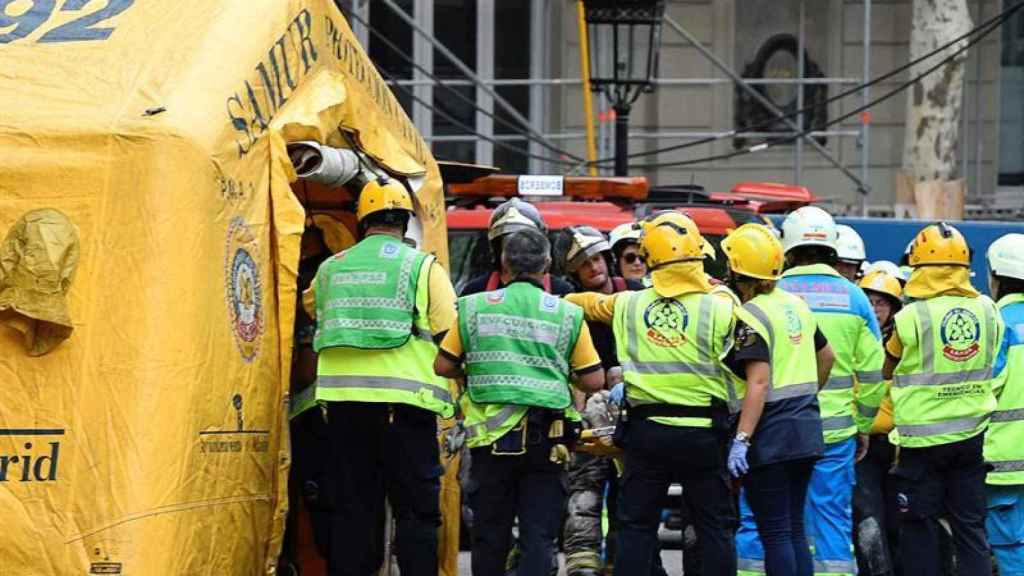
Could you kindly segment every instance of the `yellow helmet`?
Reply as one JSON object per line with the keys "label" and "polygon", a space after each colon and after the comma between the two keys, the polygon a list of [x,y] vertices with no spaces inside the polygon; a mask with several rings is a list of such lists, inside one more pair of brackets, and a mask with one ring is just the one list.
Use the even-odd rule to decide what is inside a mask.
{"label": "yellow helmet", "polygon": [[362,189],[359,195],[357,207],[357,220],[361,222],[365,218],[371,214],[387,210],[403,210],[413,213],[414,211],[411,197],[403,185],[397,181],[380,179],[368,182]]}
{"label": "yellow helmet", "polygon": [[717,260],[717,252],[713,244],[705,238],[702,243],[701,247],[702,255],[706,258],[713,260]]}
{"label": "yellow helmet", "polygon": [[927,226],[918,233],[911,245],[908,264],[912,267],[927,265],[949,265],[970,266],[970,250],[964,237],[956,228],[944,222]]}
{"label": "yellow helmet", "polygon": [[893,298],[899,303],[902,299],[902,287],[899,280],[894,276],[882,270],[876,270],[867,274],[860,280],[859,285],[865,292],[875,292],[889,296]]}
{"label": "yellow helmet", "polygon": [[732,272],[748,277],[766,280],[776,280],[781,276],[784,265],[784,253],[782,243],[768,227],[760,224],[749,223],[741,226],[728,235],[721,243]]}
{"label": "yellow helmet", "polygon": [[639,252],[649,269],[676,262],[702,260],[704,256],[702,251],[703,239],[695,223],[682,213],[672,211],[659,213],[641,223],[643,231],[640,240]]}

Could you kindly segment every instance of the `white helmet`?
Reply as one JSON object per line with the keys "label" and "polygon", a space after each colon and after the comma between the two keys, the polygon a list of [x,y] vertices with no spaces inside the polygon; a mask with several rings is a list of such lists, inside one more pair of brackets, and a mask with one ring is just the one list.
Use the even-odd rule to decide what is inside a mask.
{"label": "white helmet", "polygon": [[864,271],[864,277],[874,272],[881,271],[902,281],[905,282],[908,278],[901,269],[893,262],[885,260],[880,260],[870,264]]}
{"label": "white helmet", "polygon": [[617,225],[610,233],[609,243],[613,251],[617,244],[622,241],[630,241],[639,243],[639,241],[642,231],[641,227],[634,222]]}
{"label": "white helmet", "polygon": [[991,275],[1024,280],[1024,234],[1012,233],[1000,237],[989,246],[987,253],[988,264]]}
{"label": "white helmet", "polygon": [[864,242],[855,229],[847,225],[837,223],[836,227],[838,236],[836,246],[839,259],[853,263],[863,262],[866,258]]}
{"label": "white helmet", "polygon": [[813,206],[804,206],[790,213],[785,219],[782,225],[782,242],[784,249],[787,253],[794,248],[801,246],[822,246],[835,250],[838,234],[835,222],[831,215],[820,208]]}

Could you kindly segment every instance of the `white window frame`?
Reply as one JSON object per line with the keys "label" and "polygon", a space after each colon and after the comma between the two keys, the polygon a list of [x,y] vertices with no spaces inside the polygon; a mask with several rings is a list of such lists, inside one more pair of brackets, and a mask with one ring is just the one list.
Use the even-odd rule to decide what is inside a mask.
{"label": "white window frame", "polygon": [[[475,73],[490,86],[509,85],[529,85],[529,114],[525,114],[536,133],[544,134],[546,129],[545,120],[549,103],[543,79],[549,75],[550,67],[546,55],[551,42],[551,30],[552,0],[530,0],[531,18],[530,79],[495,79],[495,65],[494,24],[497,0],[477,0],[477,42],[475,63]],[[412,80],[398,80],[400,84],[410,86],[419,101],[412,102],[412,121],[426,142],[473,142],[475,146],[475,162],[481,164],[492,164],[494,157],[494,144],[471,134],[435,136],[433,132],[433,99],[435,85],[425,72],[414,67]],[[494,119],[478,109],[475,115],[475,133],[494,139],[511,142],[533,154],[542,155],[546,153],[544,148],[524,137],[509,135],[495,135]],[[435,51],[430,42],[413,29],[413,57],[418,65],[433,74]],[[434,30],[434,0],[414,0],[412,17],[426,29]],[[355,0],[354,6],[360,17],[369,22],[370,10],[391,11],[388,6],[365,0]],[[476,89],[475,98],[478,107],[492,114],[496,111],[494,98],[482,90]],[[364,46],[368,46],[372,36],[366,28],[354,22],[353,30]],[[546,162],[531,157],[528,162],[530,173],[540,173],[551,166]],[[470,80],[453,82],[460,85],[472,85]]]}

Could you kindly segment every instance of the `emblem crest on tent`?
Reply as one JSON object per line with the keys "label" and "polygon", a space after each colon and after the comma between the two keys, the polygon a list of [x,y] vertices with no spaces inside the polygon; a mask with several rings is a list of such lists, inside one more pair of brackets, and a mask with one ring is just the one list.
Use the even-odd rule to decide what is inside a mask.
{"label": "emblem crest on tent", "polygon": [[260,340],[263,332],[262,287],[259,266],[256,258],[258,254],[258,245],[254,236],[242,218],[236,217],[231,222],[228,228],[224,263],[226,298],[233,334],[242,359],[246,362],[251,362],[258,356]]}

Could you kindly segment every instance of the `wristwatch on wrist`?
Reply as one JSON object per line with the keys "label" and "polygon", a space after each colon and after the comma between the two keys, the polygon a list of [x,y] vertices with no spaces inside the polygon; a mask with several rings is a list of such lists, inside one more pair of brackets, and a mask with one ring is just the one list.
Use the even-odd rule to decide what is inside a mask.
{"label": "wristwatch on wrist", "polygon": [[737,431],[735,438],[736,441],[746,444],[750,445],[750,436],[746,433],[742,431]]}

